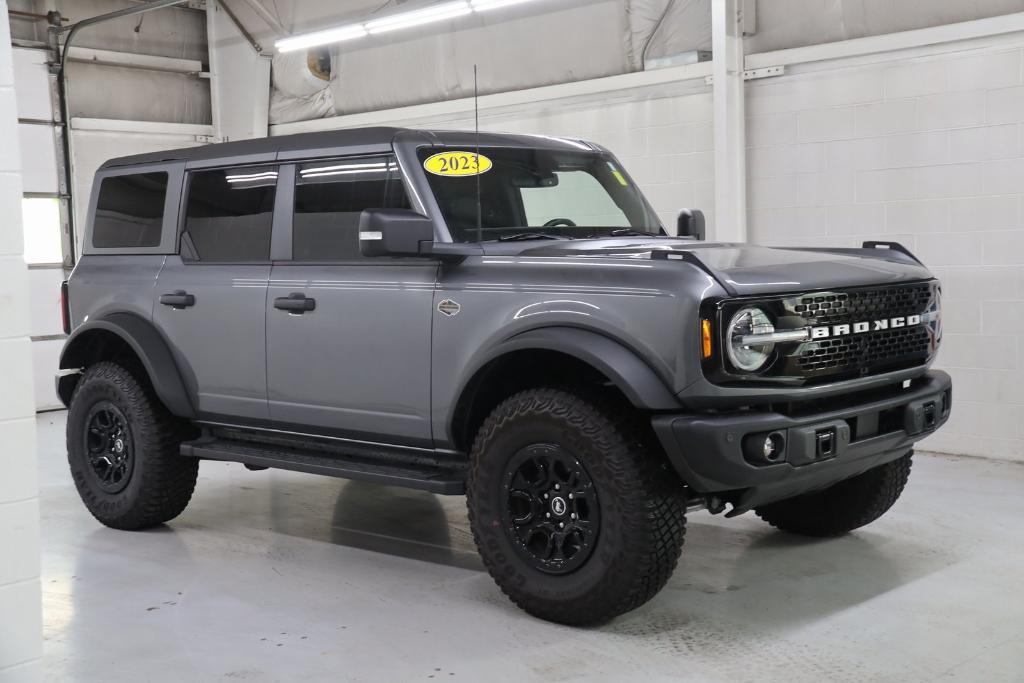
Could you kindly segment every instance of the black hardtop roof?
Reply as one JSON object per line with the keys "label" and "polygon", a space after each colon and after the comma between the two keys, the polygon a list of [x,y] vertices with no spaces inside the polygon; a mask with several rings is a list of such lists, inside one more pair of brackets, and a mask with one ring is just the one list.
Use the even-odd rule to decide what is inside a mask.
{"label": "black hardtop roof", "polygon": [[[398,135],[409,140],[418,138],[426,145],[470,147],[476,144],[477,134],[471,131],[424,130],[395,127],[366,127],[268,137],[220,143],[113,158],[102,164],[101,169],[168,162],[214,161],[219,159],[243,161],[245,157],[287,154],[290,159],[308,152],[312,156],[323,156],[317,152],[328,152],[332,154],[344,154],[346,146],[365,150],[379,146],[380,151],[390,147]],[[567,150],[594,150],[599,148],[579,140],[538,135],[480,132],[479,137],[480,146],[522,147]]]}

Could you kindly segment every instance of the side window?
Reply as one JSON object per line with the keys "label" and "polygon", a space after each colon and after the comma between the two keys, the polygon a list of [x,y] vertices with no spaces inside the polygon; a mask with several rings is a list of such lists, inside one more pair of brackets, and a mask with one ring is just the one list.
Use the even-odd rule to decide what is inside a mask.
{"label": "side window", "polygon": [[96,248],[156,247],[160,245],[165,201],[168,183],[168,172],[153,172],[106,177],[102,180],[93,225],[92,245]]}
{"label": "side window", "polygon": [[301,165],[297,167],[293,227],[293,261],[324,260],[347,260],[360,258],[358,239],[358,228],[361,211],[372,208],[409,208],[409,203],[395,158],[380,156],[321,161]]}
{"label": "side window", "polygon": [[193,172],[189,174],[182,252],[183,258],[202,261],[269,261],[273,211],[277,174],[276,167],[260,166]]}

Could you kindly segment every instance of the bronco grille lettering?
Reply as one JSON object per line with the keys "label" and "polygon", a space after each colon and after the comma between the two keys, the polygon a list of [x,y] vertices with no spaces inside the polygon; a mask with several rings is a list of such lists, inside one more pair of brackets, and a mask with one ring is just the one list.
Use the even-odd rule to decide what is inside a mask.
{"label": "bronco grille lettering", "polygon": [[822,339],[864,333],[870,330],[876,331],[915,326],[922,322],[922,315],[909,315],[871,321],[862,321],[851,324],[840,324],[829,326],[811,327],[811,339]]}

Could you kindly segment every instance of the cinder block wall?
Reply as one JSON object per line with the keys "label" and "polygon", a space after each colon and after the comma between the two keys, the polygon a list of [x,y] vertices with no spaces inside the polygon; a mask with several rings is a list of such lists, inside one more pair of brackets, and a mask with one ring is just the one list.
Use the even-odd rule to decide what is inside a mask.
{"label": "cinder block wall", "polygon": [[749,240],[776,245],[851,246],[867,239],[897,240],[910,247],[944,282],[944,342],[936,365],[953,374],[955,409],[949,425],[923,445],[933,450],[1024,460],[1024,160],[1021,149],[1024,142],[1024,35],[1015,35],[917,52],[915,56],[897,53],[797,67],[786,76],[747,83]]}
{"label": "cinder block wall", "polygon": [[[34,409],[31,348],[29,339],[28,274],[24,260],[20,202],[22,191],[17,142],[15,97],[8,23],[5,18],[0,29],[0,139],[6,141],[0,151],[0,273],[0,464],[3,468],[0,474],[0,681],[29,681],[42,679],[39,664],[42,640],[39,574],[39,540]],[[7,3],[0,0],[0,10],[6,18]]]}

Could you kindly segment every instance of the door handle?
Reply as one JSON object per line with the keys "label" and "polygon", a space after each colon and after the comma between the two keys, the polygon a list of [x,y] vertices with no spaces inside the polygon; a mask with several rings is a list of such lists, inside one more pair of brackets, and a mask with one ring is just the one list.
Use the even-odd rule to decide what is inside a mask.
{"label": "door handle", "polygon": [[279,297],[274,299],[274,307],[280,310],[284,310],[294,314],[302,314],[309,311],[314,311],[316,307],[316,303],[315,299],[306,297],[304,293],[293,293],[286,297]]}
{"label": "door handle", "polygon": [[176,290],[174,293],[162,294],[159,298],[160,303],[180,310],[195,305],[195,299],[194,295],[189,294],[183,290]]}

